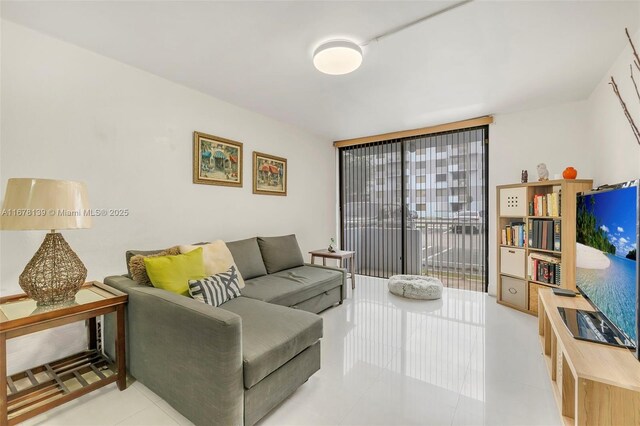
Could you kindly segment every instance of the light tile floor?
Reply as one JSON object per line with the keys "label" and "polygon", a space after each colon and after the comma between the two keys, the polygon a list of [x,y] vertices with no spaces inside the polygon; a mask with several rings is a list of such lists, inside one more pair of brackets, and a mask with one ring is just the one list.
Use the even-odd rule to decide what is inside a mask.
{"label": "light tile floor", "polygon": [[[448,288],[440,301],[411,301],[388,294],[386,280],[358,276],[356,289],[343,304],[323,313],[322,369],[260,422],[260,426],[303,425],[561,425],[537,337],[537,320],[533,317],[496,304],[495,299],[483,293]],[[121,393],[112,385],[28,421],[28,425],[184,425],[191,423],[140,383],[135,382]]]}

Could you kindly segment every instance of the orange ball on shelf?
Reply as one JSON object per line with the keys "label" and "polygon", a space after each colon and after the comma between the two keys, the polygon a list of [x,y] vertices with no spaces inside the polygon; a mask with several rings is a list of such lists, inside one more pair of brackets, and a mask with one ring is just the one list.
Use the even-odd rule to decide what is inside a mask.
{"label": "orange ball on shelf", "polygon": [[563,171],[562,175],[564,179],[576,179],[577,175],[577,171],[575,168],[571,167],[568,167]]}

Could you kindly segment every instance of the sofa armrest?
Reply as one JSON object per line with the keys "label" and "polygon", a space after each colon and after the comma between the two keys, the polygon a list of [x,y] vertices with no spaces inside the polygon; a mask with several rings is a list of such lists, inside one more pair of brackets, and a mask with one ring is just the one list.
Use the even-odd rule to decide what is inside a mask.
{"label": "sofa armrest", "polygon": [[[217,424],[232,425],[243,425],[243,402],[244,390],[243,383],[241,318],[237,314],[211,306],[184,296],[178,295],[156,288],[134,284],[110,277],[104,281],[125,290],[129,295],[126,311],[127,355],[128,362],[127,367],[131,375],[161,397],[196,425],[210,424],[213,418]],[[107,324],[105,332],[111,327]]]}
{"label": "sofa armrest", "polygon": [[305,263],[306,267],[307,266],[326,269],[340,272],[342,273],[342,277],[341,302],[346,299],[347,295],[346,296],[347,288],[347,270],[343,268],[334,267],[315,264],[309,263]]}
{"label": "sofa armrest", "polygon": [[[116,357],[115,344],[115,314],[104,316],[104,326],[102,344],[105,353],[113,359]],[[132,288],[141,287],[137,282],[124,275],[107,276],[103,281],[106,284],[118,290],[128,294],[131,292]],[[130,355],[128,350],[129,346],[129,341],[128,324],[125,319],[125,333],[127,365],[130,366]],[[128,309],[125,305],[125,318],[126,318]]]}
{"label": "sofa armrest", "polygon": [[114,276],[105,277],[104,282],[105,284],[123,292],[128,293],[131,288],[138,287],[144,287],[129,277],[125,275],[116,275]]}

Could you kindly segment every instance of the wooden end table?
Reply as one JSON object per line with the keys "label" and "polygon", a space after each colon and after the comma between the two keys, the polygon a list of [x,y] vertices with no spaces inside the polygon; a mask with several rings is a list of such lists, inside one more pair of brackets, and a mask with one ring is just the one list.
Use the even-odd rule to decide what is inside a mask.
{"label": "wooden end table", "polygon": [[339,260],[339,267],[342,268],[345,260],[349,260],[350,274],[352,285],[352,289],[355,289],[355,274],[354,270],[355,258],[355,251],[350,251],[336,250],[335,252],[331,252],[326,249],[322,249],[318,250],[314,250],[309,252],[311,255],[311,263],[314,264],[317,256],[323,259],[323,265],[326,266],[326,258]]}
{"label": "wooden end table", "polygon": [[[17,424],[57,406],[116,381],[119,390],[124,390],[126,386],[124,310],[128,295],[99,282],[91,282],[84,285],[76,295],[74,302],[38,308],[35,301],[23,294],[4,297],[0,298],[0,426],[8,426]],[[88,350],[7,377],[7,364],[6,341],[13,338],[83,320],[87,322],[88,334]],[[116,344],[116,365],[98,350],[96,317],[115,312],[117,317]]]}

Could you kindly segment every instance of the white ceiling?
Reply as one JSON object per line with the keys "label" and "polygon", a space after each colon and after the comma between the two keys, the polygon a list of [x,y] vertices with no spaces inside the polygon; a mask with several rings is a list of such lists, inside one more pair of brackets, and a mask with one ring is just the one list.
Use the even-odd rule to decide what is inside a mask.
{"label": "white ceiling", "polygon": [[352,1],[242,2],[166,2],[2,1],[2,17],[223,99],[335,140],[425,126],[493,113],[505,113],[587,98],[625,46],[624,26],[635,33],[640,23],[640,2],[590,1],[545,1],[499,2],[476,1],[367,46],[362,68],[346,76],[330,76],[319,73],[312,65],[311,53],[321,42],[334,38],[349,38],[361,43],[383,32],[445,7],[453,2]]}

